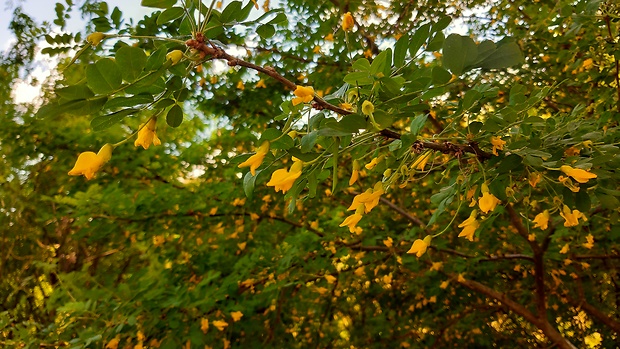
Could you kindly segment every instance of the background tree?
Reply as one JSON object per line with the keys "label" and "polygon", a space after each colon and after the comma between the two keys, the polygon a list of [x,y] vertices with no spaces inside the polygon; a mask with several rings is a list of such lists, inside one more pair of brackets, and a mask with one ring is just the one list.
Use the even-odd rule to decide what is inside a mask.
{"label": "background tree", "polygon": [[[510,1],[414,2],[348,1],[224,2],[142,0],[155,11],[137,22],[124,18],[121,8],[110,9],[104,2],[66,3],[56,7],[60,27],[73,8],[92,20],[85,34],[46,35],[46,53],[63,58],[41,106],[12,104],[9,90],[22,69],[32,60],[33,44],[47,32],[18,10],[11,26],[19,41],[3,60],[2,109],[2,237],[0,338],[6,346],[107,347],[429,347],[611,347],[618,339],[618,184],[619,52],[618,6],[610,1],[544,1],[521,3]],[[470,36],[450,35],[452,17],[468,24]],[[71,170],[79,153],[91,149],[90,161]],[[109,161],[94,154],[107,143],[114,147]],[[74,174],[95,172],[93,180],[66,175]],[[153,146],[153,131],[163,144]]]}

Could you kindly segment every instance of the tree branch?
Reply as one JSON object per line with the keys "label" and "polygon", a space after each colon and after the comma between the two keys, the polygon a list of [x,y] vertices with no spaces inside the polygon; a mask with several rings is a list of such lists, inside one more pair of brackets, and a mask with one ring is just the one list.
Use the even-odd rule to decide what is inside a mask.
{"label": "tree branch", "polygon": [[[258,71],[267,75],[278,81],[293,92],[297,87],[297,85],[280,74],[272,67],[263,67],[235,57],[227,53],[222,49],[212,44],[208,46],[204,41],[204,37],[198,32],[196,39],[191,39],[186,41],[187,46],[200,52],[203,57],[211,57],[208,59],[222,59],[227,61],[229,66],[241,66]],[[459,157],[464,153],[473,153],[481,160],[485,160],[490,159],[493,155],[489,153],[482,151],[474,141],[466,145],[456,145],[449,142],[439,143],[416,141],[413,146],[423,149],[430,149],[453,155]],[[341,115],[348,115],[354,113],[329,103],[317,95],[314,95],[312,104],[313,108],[321,110],[325,109],[333,111]],[[400,139],[401,135],[399,133],[386,129],[382,129],[379,133],[387,138]]]}

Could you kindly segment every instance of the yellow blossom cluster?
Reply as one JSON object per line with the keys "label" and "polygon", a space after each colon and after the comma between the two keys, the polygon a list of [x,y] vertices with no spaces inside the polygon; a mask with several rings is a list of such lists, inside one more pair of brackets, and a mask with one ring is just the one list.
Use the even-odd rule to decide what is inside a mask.
{"label": "yellow blossom cluster", "polygon": [[352,203],[347,210],[355,210],[355,213],[347,217],[340,225],[340,227],[347,226],[351,233],[361,233],[361,228],[356,226],[357,225],[365,213],[369,213],[372,209],[378,205],[381,196],[384,192],[383,184],[381,182],[377,182],[372,189],[368,189],[364,192],[355,196]]}
{"label": "yellow blossom cluster", "polygon": [[253,176],[257,175],[256,174],[256,170],[262,163],[266,155],[269,151],[270,147],[270,141],[264,141],[259,147],[256,153],[248,158],[247,160],[238,165],[239,168],[250,167],[250,171]]}
{"label": "yellow blossom cluster", "polygon": [[296,179],[300,177],[302,172],[303,167],[303,163],[300,159],[293,158],[294,163],[290,168],[290,170],[284,169],[279,169],[273,172],[270,180],[267,184],[267,186],[274,186],[276,192],[282,191],[284,193],[291,189]]}

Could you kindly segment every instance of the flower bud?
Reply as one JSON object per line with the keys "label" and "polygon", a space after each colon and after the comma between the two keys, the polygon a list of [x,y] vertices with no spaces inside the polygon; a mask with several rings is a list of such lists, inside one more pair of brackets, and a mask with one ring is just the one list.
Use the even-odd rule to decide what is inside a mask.
{"label": "flower bud", "polygon": [[179,50],[173,50],[166,55],[166,60],[171,60],[173,65],[177,64],[183,57],[183,52]]}
{"label": "flower bud", "polygon": [[106,36],[104,33],[100,32],[96,32],[89,34],[85,40],[93,46],[97,46]]}

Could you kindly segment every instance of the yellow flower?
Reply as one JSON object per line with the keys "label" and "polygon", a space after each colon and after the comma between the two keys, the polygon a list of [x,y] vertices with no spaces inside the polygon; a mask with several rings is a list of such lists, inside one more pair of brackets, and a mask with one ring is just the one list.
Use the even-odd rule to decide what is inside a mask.
{"label": "yellow flower", "polygon": [[568,243],[566,244],[565,244],[559,252],[561,254],[567,254],[569,252],[570,248]]}
{"label": "yellow flower", "polygon": [[334,37],[332,33],[329,33],[324,39],[327,41],[333,42],[334,41]]}
{"label": "yellow flower", "polygon": [[341,23],[342,29],[346,32],[350,31],[353,29],[354,25],[354,21],[353,17],[350,12],[348,12],[344,14],[342,18],[342,25]]}
{"label": "yellow flower", "polygon": [[490,193],[488,187],[486,183],[483,183],[481,186],[482,197],[478,199],[478,204],[482,212],[487,213],[494,210],[496,206],[500,203],[500,200],[496,198],[493,194]]}
{"label": "yellow flower", "polygon": [[407,251],[408,254],[412,254],[415,253],[418,258],[422,256],[426,251],[431,242],[432,238],[432,235],[428,235],[423,239],[424,240],[420,239],[415,240],[412,246],[409,251]]}
{"label": "yellow flower", "polygon": [[533,173],[529,175],[528,181],[531,187],[534,188],[535,188],[542,178],[542,175],[539,173]]}
{"label": "yellow flower", "polygon": [[116,337],[110,340],[107,344],[105,348],[106,349],[117,349],[119,345],[120,341],[120,337],[118,336],[116,336]]}
{"label": "yellow flower", "polygon": [[587,242],[581,245],[584,247],[588,249],[592,249],[594,246],[594,237],[592,234],[588,234],[586,237]]}
{"label": "yellow flower", "polygon": [[585,183],[589,181],[589,179],[597,178],[597,175],[582,169],[577,168],[573,168],[569,166],[565,165],[564,165],[559,168],[563,172],[567,175],[571,177],[576,181],[580,183]]}
{"label": "yellow flower", "polygon": [[432,153],[431,151],[430,151],[425,154],[420,155],[414,162],[411,166],[412,169],[416,169],[422,171],[424,170],[426,165],[431,157]]}
{"label": "yellow flower", "polygon": [[277,193],[280,189],[283,193],[291,189],[296,179],[300,177],[303,166],[303,162],[298,160],[291,166],[290,171],[284,169],[280,169],[273,172],[270,180],[267,184],[267,186],[274,186]]}
{"label": "yellow flower", "polygon": [[544,210],[544,211],[535,216],[534,221],[536,223],[533,228],[539,228],[543,230],[545,230],[548,228],[548,224],[550,217],[548,210]]}
{"label": "yellow flower", "polygon": [[252,174],[254,176],[256,175],[255,171],[262,163],[266,155],[269,151],[270,145],[269,141],[264,141],[258,149],[256,153],[248,158],[247,160],[238,165],[238,168],[249,167]]}
{"label": "yellow flower", "polygon": [[256,85],[255,84],[255,88],[265,88],[267,87],[265,83],[264,79],[260,79]]}
{"label": "yellow flower", "polygon": [[357,159],[353,161],[353,169],[351,177],[349,181],[349,185],[351,186],[358,180],[359,176],[360,165]]}
{"label": "yellow flower", "polygon": [[497,150],[503,150],[503,148],[506,143],[505,141],[498,137],[492,136],[491,139],[491,143],[493,146],[493,154],[496,156],[498,156]]}
{"label": "yellow flower", "polygon": [[377,182],[373,189],[369,189],[362,193],[355,196],[351,205],[347,210],[356,210],[363,205],[365,209],[365,213],[369,212],[378,205],[381,196],[384,192],[381,182]]}
{"label": "yellow flower", "polygon": [[151,143],[156,146],[161,145],[161,141],[157,136],[155,131],[156,127],[157,118],[153,117],[147,123],[147,124],[142,127],[138,133],[138,136],[134,143],[135,146],[137,147],[141,145],[144,149],[148,149]]}
{"label": "yellow flower", "polygon": [[294,93],[296,97],[292,99],[292,104],[295,106],[301,103],[307,103],[313,100],[314,96],[314,91],[313,87],[309,86],[302,86],[298,85],[295,90]]}
{"label": "yellow flower", "polygon": [[166,60],[168,60],[172,61],[173,66],[174,65],[178,63],[183,57],[183,52],[179,50],[174,50],[166,54]]}
{"label": "yellow flower", "polygon": [[366,115],[372,115],[372,114],[374,111],[374,106],[370,101],[366,100],[362,103],[362,113]]}
{"label": "yellow flower", "polygon": [[232,317],[234,322],[238,322],[243,316],[243,313],[239,311],[234,311],[236,312],[231,312],[231,317]]}
{"label": "yellow flower", "polygon": [[473,210],[470,215],[470,217],[457,226],[464,229],[461,232],[457,237],[466,237],[469,241],[473,241],[475,232],[478,228],[480,224],[477,220],[477,210]]}
{"label": "yellow flower", "polygon": [[104,164],[108,162],[111,158],[112,153],[114,146],[108,143],[101,148],[97,154],[93,152],[84,152],[79,155],[77,160],[72,170],[68,171],[68,175],[75,176],[83,175],[89,180],[93,178],[95,173],[99,171]]}
{"label": "yellow flower", "polygon": [[372,159],[370,163],[366,164],[365,167],[366,169],[371,170],[381,161],[382,161],[383,157],[381,155],[380,157],[376,157]]}
{"label": "yellow flower", "polygon": [[244,90],[245,89],[243,81],[239,81],[236,86],[236,88],[240,90]]}
{"label": "yellow flower", "polygon": [[342,103],[338,106],[341,108],[349,111],[353,110],[353,107],[351,103],[343,102],[345,103]]}
{"label": "yellow flower", "polygon": [[347,217],[339,226],[341,227],[348,226],[351,233],[357,232],[356,231],[356,227],[359,222],[362,218],[362,214],[357,212],[358,210],[353,214]]}
{"label": "yellow flower", "polygon": [[579,192],[580,190],[579,186],[574,184],[569,177],[567,177],[560,175],[558,178],[558,179],[564,186],[568,188],[573,192]]}
{"label": "yellow flower", "polygon": [[228,323],[224,321],[218,320],[216,320],[211,323],[219,330],[222,331],[228,326]]}
{"label": "yellow flower", "polygon": [[202,318],[200,328],[203,333],[206,334],[208,330],[209,326],[209,320],[206,318]]}
{"label": "yellow flower", "polygon": [[100,32],[93,32],[87,36],[86,41],[92,45],[93,46],[97,46],[102,40],[106,38],[106,35]]}
{"label": "yellow flower", "polygon": [[313,50],[313,53],[317,54],[321,53],[321,47],[317,45],[316,45]]}
{"label": "yellow flower", "polygon": [[577,210],[576,209],[571,212],[570,208],[566,205],[563,205],[562,213],[561,211],[560,214],[565,220],[564,226],[567,227],[577,226],[579,223],[579,218],[581,218],[585,221],[587,221],[587,219],[584,214]]}

